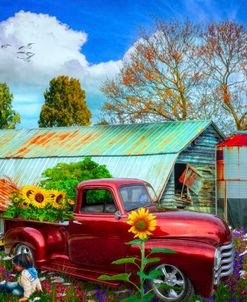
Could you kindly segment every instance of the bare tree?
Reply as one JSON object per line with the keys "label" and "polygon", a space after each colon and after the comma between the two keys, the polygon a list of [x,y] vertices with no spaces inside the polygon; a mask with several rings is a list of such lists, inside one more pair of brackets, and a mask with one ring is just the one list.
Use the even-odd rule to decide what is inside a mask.
{"label": "bare tree", "polygon": [[176,22],[166,23],[158,22],[152,35],[143,34],[140,40],[136,43],[125,57],[119,74],[112,80],[107,80],[103,83],[102,90],[108,99],[103,105],[101,118],[110,123],[126,123],[152,121],[198,119],[212,119],[220,125],[228,126],[235,123],[237,129],[246,129],[247,118],[246,99],[246,76],[247,72],[246,61],[246,32],[242,25],[225,21],[219,24],[211,24],[205,31],[189,22],[180,23]]}
{"label": "bare tree", "polygon": [[224,111],[234,119],[235,125],[238,130],[247,130],[247,44],[247,35],[245,29],[242,25],[227,21],[225,21],[219,24],[213,24],[209,25],[207,31],[202,35],[203,39],[203,42],[200,48],[200,52],[204,67],[205,72],[207,75],[208,85],[211,89],[210,93],[219,106],[220,105]]}
{"label": "bare tree", "polygon": [[108,80],[103,83],[102,91],[107,97],[109,101],[104,104],[103,111],[103,115],[107,116],[112,122],[130,123],[132,122],[151,121],[170,120],[168,121],[192,119],[197,117],[196,113],[200,102],[198,99],[197,87],[202,81],[204,72],[200,65],[200,61],[195,53],[198,28],[187,22],[180,24],[176,22],[170,23],[157,22],[154,34],[149,37],[143,33],[142,37],[134,46],[123,62],[123,66],[118,76],[113,80]]}

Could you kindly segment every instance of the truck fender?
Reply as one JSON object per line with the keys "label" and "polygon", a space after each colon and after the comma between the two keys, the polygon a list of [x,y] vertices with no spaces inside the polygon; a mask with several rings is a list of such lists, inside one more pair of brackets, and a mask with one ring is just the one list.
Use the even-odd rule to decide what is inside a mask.
{"label": "truck fender", "polygon": [[[146,256],[150,252],[151,248],[168,248],[176,251],[176,254],[162,253],[155,253],[150,257],[156,257],[160,258],[160,262],[150,264],[146,266],[147,270],[152,266],[156,266],[163,263],[174,265],[182,271],[191,281],[196,291],[203,295],[205,297],[209,297],[213,289],[213,280],[214,254],[215,248],[213,245],[188,239],[174,239],[171,238],[162,240],[151,239],[145,242],[145,252]],[[140,258],[140,248],[136,245],[131,245],[128,251],[127,257],[136,257]],[[127,272],[133,271],[133,265],[127,264],[125,268]]]}
{"label": "truck fender", "polygon": [[5,250],[7,254],[12,253],[14,252],[14,248],[20,243],[25,245],[29,247],[32,251],[35,261],[45,261],[45,244],[46,246],[45,241],[43,236],[41,232],[38,230],[34,228],[28,227],[18,227],[11,229],[6,232],[4,239]]}

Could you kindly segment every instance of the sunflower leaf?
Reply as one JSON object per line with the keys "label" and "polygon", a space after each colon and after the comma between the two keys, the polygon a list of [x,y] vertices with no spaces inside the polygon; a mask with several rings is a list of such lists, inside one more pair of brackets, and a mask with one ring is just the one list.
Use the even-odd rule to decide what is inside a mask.
{"label": "sunflower leaf", "polygon": [[143,241],[144,240],[136,239],[131,241],[130,241],[125,244],[132,245],[140,245]]}
{"label": "sunflower leaf", "polygon": [[154,258],[145,258],[144,261],[144,265],[148,264],[149,263],[159,262],[160,260],[160,258],[156,257],[152,257]]}
{"label": "sunflower leaf", "polygon": [[153,253],[168,253],[175,254],[176,252],[177,251],[167,248],[152,248],[151,251]]}
{"label": "sunflower leaf", "polygon": [[162,273],[158,270],[153,270],[148,273],[150,274],[146,274],[142,272],[137,272],[138,275],[142,278],[146,280],[151,280],[156,278],[162,275]]}
{"label": "sunflower leaf", "polygon": [[111,276],[107,275],[102,275],[97,278],[100,280],[105,280],[109,281],[114,280],[125,281],[129,281],[129,278],[131,274],[123,273],[124,274],[119,274]]}
{"label": "sunflower leaf", "polygon": [[136,258],[132,257],[134,258],[123,258],[113,261],[112,264],[117,264],[132,263],[136,263],[134,262],[138,259]]}

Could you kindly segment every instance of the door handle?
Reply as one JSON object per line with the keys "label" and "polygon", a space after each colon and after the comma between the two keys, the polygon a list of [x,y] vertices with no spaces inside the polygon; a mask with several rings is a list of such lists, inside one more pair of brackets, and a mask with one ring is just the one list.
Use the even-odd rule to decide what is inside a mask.
{"label": "door handle", "polygon": [[82,223],[76,220],[73,220],[73,223],[80,225],[82,224]]}

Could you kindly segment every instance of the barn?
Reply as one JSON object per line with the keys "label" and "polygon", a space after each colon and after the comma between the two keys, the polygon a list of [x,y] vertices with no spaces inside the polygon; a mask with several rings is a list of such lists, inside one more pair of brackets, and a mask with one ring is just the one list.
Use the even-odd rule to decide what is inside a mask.
{"label": "barn", "polygon": [[[43,171],[61,162],[77,162],[88,156],[100,164],[105,164],[114,177],[126,177],[143,179],[151,183],[157,194],[159,201],[162,206],[174,208],[185,208],[216,213],[215,183],[216,159],[216,145],[223,140],[223,136],[211,121],[176,121],[174,122],[166,122],[120,125],[98,125],[83,127],[65,127],[30,129],[0,130],[0,179],[11,178],[20,186],[35,184],[39,182]],[[4,191],[3,185],[0,191],[0,204],[4,207],[1,195]]]}

